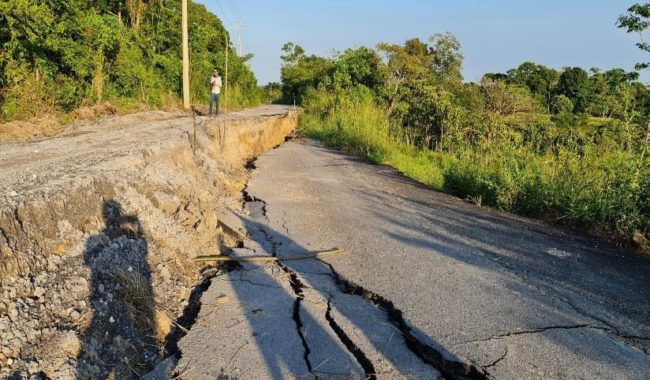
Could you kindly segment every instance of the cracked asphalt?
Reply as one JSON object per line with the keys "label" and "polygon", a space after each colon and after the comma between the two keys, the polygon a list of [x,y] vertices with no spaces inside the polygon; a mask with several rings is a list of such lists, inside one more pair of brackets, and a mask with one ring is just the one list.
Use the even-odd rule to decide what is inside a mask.
{"label": "cracked asphalt", "polygon": [[287,258],[339,247],[346,253],[321,259],[258,264],[252,263],[220,270],[201,299],[201,308],[195,325],[179,343],[181,358],[175,371],[183,378],[423,378],[555,378],[650,379],[650,261],[594,239],[506,213],[483,209],[416,184],[389,168],[368,164],[308,140],[293,140],[259,158],[245,193],[246,202],[240,218],[251,238],[233,252],[234,256],[265,255]]}

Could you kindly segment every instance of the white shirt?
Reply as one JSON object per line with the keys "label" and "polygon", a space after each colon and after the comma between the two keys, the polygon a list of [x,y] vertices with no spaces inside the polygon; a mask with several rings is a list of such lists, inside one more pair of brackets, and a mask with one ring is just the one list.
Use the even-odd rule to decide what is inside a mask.
{"label": "white shirt", "polygon": [[212,93],[215,94],[220,94],[221,89],[222,85],[222,80],[220,76],[213,76],[210,83],[211,83],[212,87]]}

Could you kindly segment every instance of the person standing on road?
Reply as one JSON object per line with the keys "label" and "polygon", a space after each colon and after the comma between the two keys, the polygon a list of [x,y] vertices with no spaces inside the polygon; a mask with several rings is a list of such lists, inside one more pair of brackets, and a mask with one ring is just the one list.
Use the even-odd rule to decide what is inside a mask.
{"label": "person standing on road", "polygon": [[215,116],[219,115],[219,101],[222,84],[222,80],[220,74],[219,76],[218,70],[215,69],[212,77],[210,82],[211,86],[211,94],[209,110],[209,115],[213,114],[212,113],[213,104],[216,104],[215,111]]}

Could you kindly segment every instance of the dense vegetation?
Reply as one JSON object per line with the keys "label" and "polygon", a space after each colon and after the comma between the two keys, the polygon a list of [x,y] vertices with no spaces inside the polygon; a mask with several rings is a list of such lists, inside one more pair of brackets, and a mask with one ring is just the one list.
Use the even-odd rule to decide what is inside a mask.
{"label": "dense vegetation", "polygon": [[[144,104],[155,107],[176,104],[181,92],[181,78],[182,74],[180,26],[181,22],[180,1],[116,0],[0,0],[0,121],[23,119],[59,111],[67,112],[80,107],[108,101],[124,108]],[[194,102],[206,102],[209,95],[209,79],[213,68],[224,69],[227,32],[218,18],[200,5],[189,2],[189,19],[192,96]],[[244,105],[257,102],[259,96],[255,77],[244,62],[250,57],[238,57],[231,48],[229,54],[230,105]]]}
{"label": "dense vegetation", "polygon": [[638,81],[638,73],[617,69],[605,71],[568,67],[559,71],[530,61],[504,73],[487,73],[479,83],[465,83],[461,75],[462,56],[459,42],[450,34],[434,35],[427,43],[415,38],[402,45],[380,44],[374,49],[364,47],[325,57],[309,55],[299,46],[289,43],[284,48],[282,75],[284,101],[301,103],[306,110],[301,124],[309,134],[376,162],[392,165],[416,180],[479,204],[585,227],[619,241],[645,240],[650,232],[650,162],[648,158],[650,138],[650,88]]}

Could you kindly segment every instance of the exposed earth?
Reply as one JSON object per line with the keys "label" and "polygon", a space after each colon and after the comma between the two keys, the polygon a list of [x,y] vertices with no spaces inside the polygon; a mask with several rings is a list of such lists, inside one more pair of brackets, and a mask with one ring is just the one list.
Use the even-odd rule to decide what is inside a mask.
{"label": "exposed earth", "polygon": [[202,265],[193,261],[196,256],[218,254],[229,241],[220,222],[220,211],[236,201],[247,179],[246,162],[281,143],[297,125],[297,114],[290,107],[268,106],[213,118],[197,117],[196,122],[182,113],[151,112],[105,119],[98,123],[70,127],[56,137],[27,142],[1,143],[0,151],[0,378],[100,379],[109,378],[139,378],[167,356],[174,355],[174,343],[191,302],[191,290],[201,279],[200,272]]}

